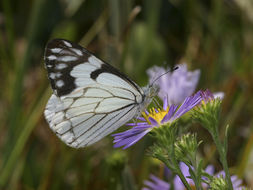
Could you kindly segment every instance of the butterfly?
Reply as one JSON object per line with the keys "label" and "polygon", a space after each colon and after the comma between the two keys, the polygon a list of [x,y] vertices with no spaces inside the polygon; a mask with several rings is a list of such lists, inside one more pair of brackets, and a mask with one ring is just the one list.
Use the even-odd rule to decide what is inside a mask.
{"label": "butterfly", "polygon": [[44,113],[46,119],[53,132],[66,144],[71,147],[78,148],[87,146],[93,144],[114,131],[141,113],[151,102],[153,97],[157,95],[159,88],[153,84],[142,88],[129,78],[111,65],[100,60],[87,50],[78,44],[62,39],[54,39],[46,45],[44,58],[46,67],[53,92],[46,106]]}

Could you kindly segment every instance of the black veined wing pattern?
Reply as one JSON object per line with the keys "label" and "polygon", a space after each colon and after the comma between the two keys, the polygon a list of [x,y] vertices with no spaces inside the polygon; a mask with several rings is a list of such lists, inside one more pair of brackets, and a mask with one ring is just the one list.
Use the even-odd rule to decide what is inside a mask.
{"label": "black veined wing pattern", "polygon": [[150,102],[149,91],[145,91],[129,78],[110,65],[97,58],[85,49],[79,45],[66,40],[58,39],[54,39],[48,43],[44,53],[45,65],[48,72],[48,77],[50,81],[53,93],[48,102],[44,114],[46,119],[50,127],[63,142],[72,147],[77,148],[84,147],[92,144],[109,134],[130,120],[140,112],[146,104]]}

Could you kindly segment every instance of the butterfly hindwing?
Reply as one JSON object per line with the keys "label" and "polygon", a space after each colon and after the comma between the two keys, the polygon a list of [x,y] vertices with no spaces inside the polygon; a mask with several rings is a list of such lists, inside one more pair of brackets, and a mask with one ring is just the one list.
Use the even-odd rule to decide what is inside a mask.
{"label": "butterfly hindwing", "polygon": [[[93,98],[93,103],[83,104],[78,106],[74,104],[79,100],[74,101],[67,98],[61,101],[57,96],[53,94],[50,99],[47,105],[45,112],[45,117],[49,123],[50,127],[57,135],[61,139],[68,145],[76,148],[86,146],[101,139],[103,137],[112,132],[124,124],[136,114],[138,108],[132,103],[116,109],[112,106],[106,103],[105,105],[100,108],[103,110],[96,112],[94,108],[102,102],[98,99]],[[111,111],[104,111],[104,109],[108,107]]]}
{"label": "butterfly hindwing", "polygon": [[139,110],[139,106],[144,100],[142,89],[135,83],[126,76],[110,65],[101,61],[82,47],[67,40],[55,39],[48,43],[45,52],[45,61],[49,79],[54,93],[50,98],[46,107],[45,116],[51,128],[57,135],[63,141],[70,146],[77,148],[86,146],[96,142],[133,118]]}

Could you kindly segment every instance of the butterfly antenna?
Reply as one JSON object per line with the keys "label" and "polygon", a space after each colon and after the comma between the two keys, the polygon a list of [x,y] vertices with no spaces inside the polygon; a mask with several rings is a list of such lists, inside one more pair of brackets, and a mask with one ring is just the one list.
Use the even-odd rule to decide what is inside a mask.
{"label": "butterfly antenna", "polygon": [[172,72],[178,69],[180,67],[177,66],[175,67],[170,71],[171,70],[167,71],[161,75],[156,78],[151,84],[150,86],[153,86],[154,83],[163,76],[170,72]]}

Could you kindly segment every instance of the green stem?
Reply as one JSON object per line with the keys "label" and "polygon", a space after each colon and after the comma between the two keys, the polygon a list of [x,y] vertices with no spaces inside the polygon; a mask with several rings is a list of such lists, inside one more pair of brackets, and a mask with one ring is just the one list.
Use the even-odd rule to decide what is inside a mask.
{"label": "green stem", "polygon": [[192,189],[186,180],[186,179],[181,171],[181,170],[178,164],[174,165],[177,166],[174,168],[178,171],[176,173],[180,178],[182,182],[187,189],[188,190],[192,190]]}
{"label": "green stem", "polygon": [[231,178],[230,176],[227,162],[226,157],[227,152],[225,151],[226,149],[226,147],[224,147],[218,135],[218,131],[216,129],[212,134],[211,132],[214,141],[216,145],[220,158],[220,160],[222,164],[225,174],[226,181],[229,186],[229,189],[233,189],[233,184],[232,186]]}
{"label": "green stem", "polygon": [[198,166],[197,166],[198,164],[196,158],[196,151],[193,155],[192,154],[190,159],[195,172],[196,180],[196,182],[194,178],[194,180],[195,186],[197,190],[202,190],[203,188],[201,187],[201,183],[200,179],[201,181],[201,175],[200,177],[196,175],[196,174],[198,170]]}
{"label": "green stem", "polygon": [[177,174],[180,178],[182,182],[187,189],[188,190],[192,190],[188,183],[187,182],[179,167],[178,168],[179,172],[177,172]]}

